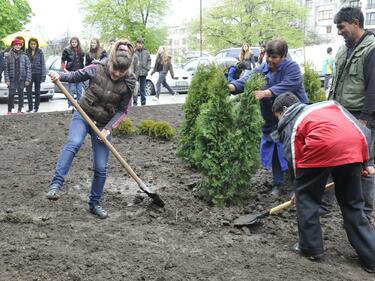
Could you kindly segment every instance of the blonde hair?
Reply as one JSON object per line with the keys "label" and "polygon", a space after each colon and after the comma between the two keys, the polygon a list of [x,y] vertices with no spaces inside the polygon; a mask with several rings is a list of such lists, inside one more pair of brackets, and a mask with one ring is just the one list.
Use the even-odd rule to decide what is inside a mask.
{"label": "blonde hair", "polygon": [[[240,61],[244,61],[242,60],[248,59],[250,58],[251,54],[250,44],[248,43],[243,43],[243,44],[240,51],[240,58],[239,56]],[[248,48],[245,52],[244,48],[247,44]]]}
{"label": "blonde hair", "polygon": [[157,54],[157,56],[162,64],[165,64],[169,62],[170,58],[170,57],[167,50],[164,46],[160,46],[158,49]]}

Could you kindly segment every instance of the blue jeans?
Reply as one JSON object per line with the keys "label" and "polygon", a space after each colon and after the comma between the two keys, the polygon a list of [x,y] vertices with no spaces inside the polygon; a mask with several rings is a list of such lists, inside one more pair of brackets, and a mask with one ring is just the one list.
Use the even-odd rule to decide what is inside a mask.
{"label": "blue jeans", "polygon": [[[107,174],[107,166],[109,155],[109,150],[104,143],[99,140],[97,136],[89,126],[88,124],[78,112],[74,112],[70,125],[67,142],[61,152],[57,163],[55,173],[51,185],[56,185],[61,188],[63,185],[66,177],[72,164],[74,158],[84,141],[87,134],[91,134],[91,139],[93,154],[93,164],[94,174],[91,186],[91,190],[89,196],[89,204],[90,208],[100,204],[100,200],[102,195]],[[108,140],[111,142],[113,136],[109,135]]]}
{"label": "blue jeans", "polygon": [[[146,76],[139,76],[138,80],[139,82],[139,94],[141,98],[141,105],[146,105],[145,87],[146,85]],[[133,104],[136,105],[137,105],[138,97],[138,95],[135,95],[133,98]]]}
{"label": "blue jeans", "polygon": [[[80,82],[78,83],[69,83],[68,86],[68,90],[71,96],[78,102],[80,99],[82,95],[83,90],[82,83]],[[72,105],[70,101],[68,99],[68,107],[70,107]]]}

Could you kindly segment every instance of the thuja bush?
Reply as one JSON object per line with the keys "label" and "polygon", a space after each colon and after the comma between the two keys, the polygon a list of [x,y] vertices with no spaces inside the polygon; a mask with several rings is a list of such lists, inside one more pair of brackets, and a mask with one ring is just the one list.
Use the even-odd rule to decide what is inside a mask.
{"label": "thuja bush", "polygon": [[175,130],[169,123],[165,121],[144,120],[142,121],[141,121],[138,127],[138,130],[140,134],[148,135],[149,137],[163,139],[168,140],[172,139],[175,135],[176,131]]}
{"label": "thuja bush", "polygon": [[257,74],[251,77],[247,82],[245,86],[245,90],[241,97],[238,105],[235,109],[235,122],[233,132],[230,136],[231,140],[232,150],[230,163],[232,163],[232,170],[230,174],[232,186],[230,196],[232,202],[236,202],[239,201],[247,196],[250,189],[249,185],[251,178],[259,168],[260,161],[259,158],[259,147],[261,135],[261,128],[263,121],[261,116],[258,102],[255,97],[254,92],[255,91],[263,88],[265,83],[264,76]]}
{"label": "thuja bush", "polygon": [[132,121],[127,117],[126,118],[122,120],[118,127],[113,130],[113,135],[130,135],[134,134],[136,130],[133,125]]}
{"label": "thuja bush", "polygon": [[193,156],[195,149],[196,130],[197,132],[196,120],[201,110],[202,105],[207,103],[210,99],[210,93],[208,89],[210,88],[210,82],[218,70],[214,65],[209,68],[199,67],[195,74],[189,89],[187,98],[183,107],[184,113],[184,119],[180,128],[179,141],[177,151],[177,155],[195,168],[197,164],[194,159]]}
{"label": "thuja bush", "polygon": [[204,105],[197,119],[197,129],[195,142],[194,159],[199,164],[198,167],[204,176],[203,180],[198,184],[200,188],[216,206],[222,206],[234,199],[233,183],[231,181],[231,177],[230,173],[232,172],[231,153],[233,153],[233,146],[231,143],[231,136],[234,124],[233,106],[229,99],[228,93],[227,82],[221,69],[215,69],[214,75],[210,83],[209,94],[212,96],[208,103]]}
{"label": "thuja bush", "polygon": [[325,91],[321,88],[321,83],[319,78],[319,74],[315,71],[311,63],[305,63],[304,66],[304,76],[303,74],[304,82],[304,86],[308,96],[310,104],[311,103],[313,103],[323,101],[326,99]]}

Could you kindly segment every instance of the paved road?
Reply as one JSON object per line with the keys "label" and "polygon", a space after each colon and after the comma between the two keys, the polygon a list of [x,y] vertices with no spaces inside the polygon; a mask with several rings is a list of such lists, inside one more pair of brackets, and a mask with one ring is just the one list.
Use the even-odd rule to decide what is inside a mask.
{"label": "paved road", "polygon": [[[55,93],[54,98],[48,102],[41,102],[39,112],[45,112],[62,111],[67,110],[67,101],[64,95],[59,93]],[[167,94],[161,94],[159,101],[154,101],[154,97],[146,96],[146,105],[167,104],[185,103],[186,94],[181,94],[174,96]],[[4,115],[7,111],[7,104],[0,104],[0,115]],[[28,108],[27,102],[25,100],[23,111],[26,111]],[[19,107],[15,104],[15,110]],[[140,99],[139,102],[140,104]]]}

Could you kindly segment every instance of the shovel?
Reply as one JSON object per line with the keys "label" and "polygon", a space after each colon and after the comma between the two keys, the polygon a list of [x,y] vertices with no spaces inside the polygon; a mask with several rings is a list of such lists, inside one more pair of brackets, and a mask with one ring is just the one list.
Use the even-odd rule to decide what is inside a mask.
{"label": "shovel", "polygon": [[75,100],[69,93],[59,80],[55,80],[57,81],[53,81],[63,93],[72,104],[74,107],[81,115],[87,122],[97,135],[114,155],[131,176],[137,183],[140,189],[150,197],[153,201],[153,203],[160,207],[164,207],[165,204],[158,194],[154,192],[149,188],[145,184],[136,174],[126,161],[122,157],[117,151],[114,147],[101,132],[95,124]]}
{"label": "shovel", "polygon": [[[234,222],[234,226],[240,227],[242,226],[246,226],[253,225],[257,223],[262,219],[285,209],[289,208],[292,204],[292,200],[290,200],[270,209],[258,214],[250,214],[238,217]],[[325,186],[325,190],[327,191],[333,188],[334,188],[334,182],[330,183]]]}

